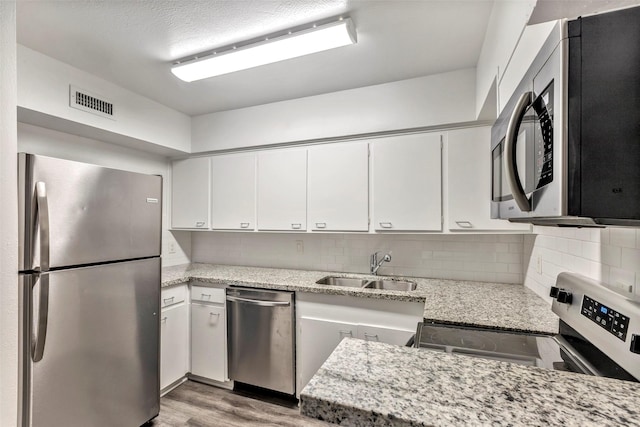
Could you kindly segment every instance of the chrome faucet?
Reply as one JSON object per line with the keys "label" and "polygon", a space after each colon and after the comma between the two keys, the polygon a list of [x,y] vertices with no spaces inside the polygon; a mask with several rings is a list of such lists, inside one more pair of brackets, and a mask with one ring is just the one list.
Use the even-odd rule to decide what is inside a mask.
{"label": "chrome faucet", "polygon": [[378,270],[384,262],[390,262],[391,260],[391,252],[390,252],[386,254],[378,261],[378,254],[381,252],[376,252],[371,255],[370,262],[370,268],[371,274],[376,275]]}

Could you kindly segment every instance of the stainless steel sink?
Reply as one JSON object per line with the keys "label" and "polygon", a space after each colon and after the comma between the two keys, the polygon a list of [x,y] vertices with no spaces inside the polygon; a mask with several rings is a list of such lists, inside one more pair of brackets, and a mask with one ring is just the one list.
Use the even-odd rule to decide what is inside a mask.
{"label": "stainless steel sink", "polygon": [[374,289],[390,290],[403,291],[411,291],[416,290],[417,284],[413,282],[397,280],[376,280],[372,281],[369,281],[363,288]]}
{"label": "stainless steel sink", "polygon": [[413,282],[401,280],[397,280],[383,279],[373,280],[354,278],[348,278],[331,276],[327,276],[316,282],[317,284],[326,285],[348,287],[353,287],[369,289],[405,291],[412,291],[416,289],[417,285]]}
{"label": "stainless steel sink", "polygon": [[349,287],[354,287],[361,288],[365,286],[368,282],[368,280],[355,278],[347,278],[341,277],[327,276],[317,281],[316,284],[336,286]]}

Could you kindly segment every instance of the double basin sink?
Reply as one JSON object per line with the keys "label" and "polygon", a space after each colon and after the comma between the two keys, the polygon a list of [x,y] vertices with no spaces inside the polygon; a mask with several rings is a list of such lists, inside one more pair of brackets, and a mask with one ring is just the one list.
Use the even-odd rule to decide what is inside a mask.
{"label": "double basin sink", "polygon": [[398,291],[412,291],[416,289],[417,285],[413,282],[401,280],[383,279],[372,279],[349,278],[331,276],[327,276],[317,281],[316,284],[325,285],[345,287],[351,287],[367,289],[389,290]]}

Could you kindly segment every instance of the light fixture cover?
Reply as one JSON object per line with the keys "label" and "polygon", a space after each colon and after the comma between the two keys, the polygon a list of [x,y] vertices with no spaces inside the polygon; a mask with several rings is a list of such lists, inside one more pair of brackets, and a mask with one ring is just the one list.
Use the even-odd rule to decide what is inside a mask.
{"label": "light fixture cover", "polygon": [[327,24],[249,45],[218,54],[213,53],[207,56],[199,57],[172,66],[172,73],[182,80],[189,82],[230,73],[305,55],[348,45],[356,42],[356,33],[351,19],[347,18]]}

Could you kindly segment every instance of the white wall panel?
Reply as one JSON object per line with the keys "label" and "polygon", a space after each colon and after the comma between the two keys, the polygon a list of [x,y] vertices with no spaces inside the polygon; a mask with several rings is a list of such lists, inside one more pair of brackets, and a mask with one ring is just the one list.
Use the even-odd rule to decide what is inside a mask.
{"label": "white wall panel", "polygon": [[480,281],[487,282],[523,283],[523,235],[515,234],[502,235],[390,234],[240,233],[206,232],[193,234],[192,261],[206,263],[358,273],[369,273],[369,256],[376,251],[392,252],[392,261],[384,264],[378,272],[382,275],[392,275]]}
{"label": "white wall panel", "polygon": [[465,69],[451,72],[321,95],[193,117],[192,122],[192,149],[193,153],[333,137],[427,126],[441,126],[445,124],[474,121],[475,69]]}
{"label": "white wall panel", "polygon": [[501,78],[531,14],[537,0],[522,0],[520,1],[496,1],[493,7],[480,55],[477,63],[475,105],[475,113],[479,114],[488,96],[496,96],[490,90],[494,81]]}
{"label": "white wall panel", "polygon": [[[142,141],[162,147],[183,152],[190,152],[190,117],[129,91],[86,72],[18,44],[18,106],[70,122],[69,127],[75,129],[73,122],[82,124],[129,138],[135,141]],[[115,120],[107,118],[69,107],[69,85],[73,85],[90,93],[104,97],[114,104]]]}
{"label": "white wall panel", "polygon": [[575,272],[605,283],[617,292],[640,301],[640,228],[606,228],[602,229],[549,227],[535,226],[533,232],[537,235],[525,236],[524,261],[525,285],[548,300],[549,287],[554,283],[559,272],[568,271]]}
{"label": "white wall panel", "polygon": [[16,3],[12,0],[0,1],[0,169],[0,349],[0,426],[13,427],[17,424],[18,374],[18,281],[17,275],[18,263],[17,177],[16,136],[16,106],[17,102],[16,85]]}

